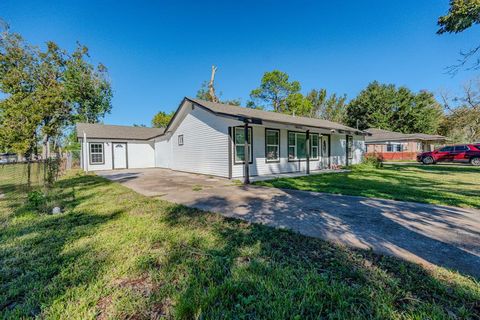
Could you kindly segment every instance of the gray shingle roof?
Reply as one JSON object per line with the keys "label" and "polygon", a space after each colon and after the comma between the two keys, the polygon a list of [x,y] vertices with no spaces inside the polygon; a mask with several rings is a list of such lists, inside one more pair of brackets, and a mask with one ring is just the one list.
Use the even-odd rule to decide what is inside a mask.
{"label": "gray shingle roof", "polygon": [[130,126],[108,125],[101,124],[81,123],[77,123],[76,127],[77,137],[82,138],[85,132],[88,138],[100,138],[115,139],[138,140],[148,140],[156,136],[163,134],[165,128],[158,128],[136,127]]}
{"label": "gray shingle roof", "polygon": [[193,98],[185,98],[191,101],[206,108],[215,113],[220,114],[241,117],[263,119],[261,120],[286,124],[300,125],[326,129],[342,130],[359,134],[367,134],[367,133],[341,124],[321,119],[295,116],[274,112],[242,107],[219,103],[216,103]]}
{"label": "gray shingle roof", "polygon": [[367,136],[365,140],[367,142],[385,142],[390,141],[413,140],[438,141],[444,141],[448,139],[444,136],[438,135],[432,135],[420,133],[408,134],[404,134],[399,132],[395,132],[381,129],[374,128],[370,128],[365,131],[371,133],[371,136]]}

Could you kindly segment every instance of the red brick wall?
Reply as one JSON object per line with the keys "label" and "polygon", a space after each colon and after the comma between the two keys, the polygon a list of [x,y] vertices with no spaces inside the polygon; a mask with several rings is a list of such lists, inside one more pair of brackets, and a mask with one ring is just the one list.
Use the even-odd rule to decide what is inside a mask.
{"label": "red brick wall", "polygon": [[416,158],[417,152],[378,152],[372,153],[370,152],[365,155],[374,155],[382,157],[384,161],[395,160],[416,160]]}

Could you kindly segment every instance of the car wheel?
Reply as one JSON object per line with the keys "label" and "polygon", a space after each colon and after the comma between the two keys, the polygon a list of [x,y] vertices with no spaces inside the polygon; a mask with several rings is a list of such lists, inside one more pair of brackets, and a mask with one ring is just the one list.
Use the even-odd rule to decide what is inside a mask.
{"label": "car wheel", "polygon": [[472,158],[470,161],[471,164],[475,166],[480,166],[480,157],[475,157],[477,158]]}
{"label": "car wheel", "polygon": [[434,159],[432,157],[428,156],[429,157],[426,157],[422,160],[423,164],[427,165],[432,164],[434,163]]}

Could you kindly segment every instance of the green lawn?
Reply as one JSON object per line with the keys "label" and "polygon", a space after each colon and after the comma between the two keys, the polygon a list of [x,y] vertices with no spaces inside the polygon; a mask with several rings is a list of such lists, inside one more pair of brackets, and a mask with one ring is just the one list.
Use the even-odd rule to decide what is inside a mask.
{"label": "green lawn", "polygon": [[454,166],[436,165],[432,166],[391,164],[379,169],[362,166],[353,167],[351,172],[343,173],[312,175],[303,177],[278,179],[255,183],[259,185],[281,188],[293,189],[381,198],[465,207],[480,208],[480,168],[469,166]]}
{"label": "green lawn", "polygon": [[25,195],[12,180],[0,178],[0,227],[0,318],[36,317],[50,319],[107,319],[195,318],[206,319],[310,319],[314,318],[337,319],[367,318],[388,319],[476,319],[480,313],[480,284],[471,278],[440,268],[427,271],[418,266],[389,257],[380,256],[368,251],[353,250],[289,232],[229,219],[142,196],[120,185],[96,176],[71,173],[56,184],[56,193],[63,202],[65,213],[54,215],[37,214],[22,205]]}

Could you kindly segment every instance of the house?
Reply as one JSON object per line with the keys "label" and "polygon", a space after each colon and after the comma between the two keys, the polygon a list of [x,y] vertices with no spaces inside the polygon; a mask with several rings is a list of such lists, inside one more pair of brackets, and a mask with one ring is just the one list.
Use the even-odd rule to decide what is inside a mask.
{"label": "house", "polygon": [[416,155],[421,152],[432,151],[436,146],[445,144],[447,138],[440,135],[431,135],[419,133],[407,134],[374,128],[370,128],[366,130],[372,135],[366,136],[365,141],[367,148],[367,153],[381,155],[384,160],[416,160]]}
{"label": "house", "polygon": [[127,168],[146,168],[155,167],[229,178],[244,178],[248,181],[248,177],[295,172],[306,172],[330,168],[334,165],[359,164],[365,151],[365,136],[369,134],[337,123],[319,119],[300,117],[189,98],[184,98],[166,129],[114,126],[95,124],[77,124],[77,134],[82,144],[82,167],[86,170],[105,170]]}

